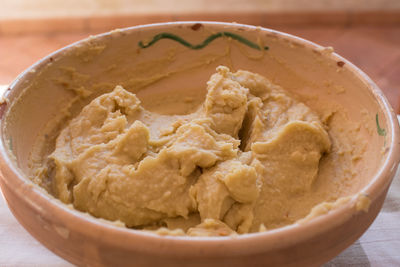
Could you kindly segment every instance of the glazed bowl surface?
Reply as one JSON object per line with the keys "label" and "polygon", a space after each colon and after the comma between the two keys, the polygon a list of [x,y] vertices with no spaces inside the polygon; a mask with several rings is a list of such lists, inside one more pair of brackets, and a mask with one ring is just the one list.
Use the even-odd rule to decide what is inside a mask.
{"label": "glazed bowl surface", "polygon": [[[175,22],[140,26],[118,30],[88,38],[57,51],[30,67],[11,84],[1,105],[1,119],[0,166],[2,175],[0,181],[2,191],[13,214],[30,233],[51,251],[73,263],[82,266],[153,266],[161,264],[165,266],[308,266],[319,265],[334,257],[360,237],[374,220],[380,210],[400,159],[399,130],[397,119],[382,92],[362,71],[332,50],[294,36],[264,28],[232,23],[204,22]],[[156,102],[166,108],[177,103],[165,101],[168,95],[183,94],[196,99],[204,95],[205,83],[218,65],[227,65],[233,70],[241,69],[259,73],[304,100],[307,105],[321,115],[327,107],[332,107],[348,121],[344,126],[354,124],[360,138],[368,144],[355,170],[356,182],[348,202],[311,220],[260,233],[240,235],[235,237],[213,237],[201,238],[157,235],[137,230],[128,229],[84,214],[60,202],[29,179],[30,157],[36,140],[47,123],[63,112],[69,112],[73,118],[90,100],[120,85],[137,94],[143,103]],[[93,93],[83,101],[71,101],[88,87]]]}

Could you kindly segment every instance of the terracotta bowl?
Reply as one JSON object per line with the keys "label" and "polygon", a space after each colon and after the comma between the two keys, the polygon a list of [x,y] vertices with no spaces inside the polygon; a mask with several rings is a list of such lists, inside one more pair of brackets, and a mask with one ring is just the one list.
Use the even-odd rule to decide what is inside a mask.
{"label": "terracotta bowl", "polygon": [[[399,162],[400,155],[398,122],[388,102],[378,87],[359,69],[333,51],[297,37],[264,28],[236,24],[209,22],[176,22],[141,26],[118,30],[85,39],[60,50],[44,58],[21,74],[10,86],[1,105],[1,137],[0,148],[1,187],[12,213],[31,235],[56,254],[77,265],[104,266],[185,266],[306,266],[319,265],[331,259],[359,238],[374,220],[380,210]],[[205,91],[205,83],[219,64],[229,65],[234,69],[244,69],[262,74],[303,99],[312,108],[321,114],[326,106],[335,106],[349,122],[359,125],[358,134],[368,143],[355,175],[357,183],[348,202],[333,210],[306,222],[260,233],[229,237],[202,238],[163,236],[125,228],[97,219],[66,206],[29,180],[29,157],[36,139],[48,121],[68,111],[74,116],[88,101],[120,84],[129,90],[136,92],[143,101],[159,101],[160,105],[168,105],[167,96],[179,93],[195,97]],[[83,101],[72,101],[79,94],[84,94],[87,88],[94,92]],[[360,199],[358,193],[368,196],[369,208],[360,208]]]}

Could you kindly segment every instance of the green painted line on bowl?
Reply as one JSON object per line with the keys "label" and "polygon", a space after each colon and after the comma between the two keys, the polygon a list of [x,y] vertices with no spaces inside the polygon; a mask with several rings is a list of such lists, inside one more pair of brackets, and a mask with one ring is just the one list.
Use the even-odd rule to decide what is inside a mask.
{"label": "green painted line on bowl", "polygon": [[151,46],[157,42],[162,39],[169,39],[178,42],[183,45],[191,49],[197,50],[205,47],[213,41],[218,38],[225,37],[229,37],[242,43],[254,49],[261,50],[267,50],[270,48],[267,46],[263,47],[237,34],[230,32],[219,32],[211,35],[207,38],[200,44],[194,45],[188,42],[182,38],[174,34],[165,32],[155,35],[151,41],[145,44],[141,41],[138,42],[139,47],[143,48],[147,48]]}
{"label": "green painted line on bowl", "polygon": [[9,148],[11,152],[13,152],[13,148],[12,137],[10,137],[9,140],[8,144],[9,142]]}
{"label": "green painted line on bowl", "polygon": [[379,118],[378,113],[376,113],[376,117],[377,133],[381,136],[386,136],[386,130],[380,127],[379,122]]}

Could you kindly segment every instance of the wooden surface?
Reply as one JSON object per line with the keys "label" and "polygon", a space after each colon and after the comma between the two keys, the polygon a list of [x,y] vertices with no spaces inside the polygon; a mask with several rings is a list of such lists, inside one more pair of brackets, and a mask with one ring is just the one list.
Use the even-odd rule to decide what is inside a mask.
{"label": "wooden surface", "polygon": [[[396,25],[384,25],[378,26],[368,25],[348,26],[344,25],[338,26],[313,26],[275,25],[274,29],[293,34],[315,42],[325,46],[332,46],[336,52],[348,59],[360,68],[375,81],[384,92],[397,113],[400,113],[400,26]],[[93,29],[89,31],[78,30],[69,32],[55,33],[7,34],[0,35],[0,84],[8,84],[22,71],[44,56],[64,46],[93,34],[112,29],[104,20],[103,22],[102,31]]]}
{"label": "wooden surface", "polygon": [[265,14],[277,13],[324,12],[328,11],[352,13],[377,11],[381,12],[391,11],[400,9],[400,2],[397,0],[267,0],[221,0],[217,1],[213,0],[198,0],[194,1],[180,0],[72,0],[1,0],[0,16],[0,20],[19,19],[23,18],[27,19],[58,18],[89,18],[95,16],[147,15],[145,16],[167,14],[173,16],[178,16],[182,15],[208,13],[221,15],[226,14],[256,12],[262,12]]}

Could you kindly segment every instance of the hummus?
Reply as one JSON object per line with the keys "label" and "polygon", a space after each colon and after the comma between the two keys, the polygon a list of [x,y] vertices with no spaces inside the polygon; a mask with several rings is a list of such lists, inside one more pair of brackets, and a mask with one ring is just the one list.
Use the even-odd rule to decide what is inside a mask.
{"label": "hummus", "polygon": [[207,92],[204,103],[191,113],[182,115],[164,115],[146,110],[136,95],[117,85],[113,91],[96,98],[81,110],[79,115],[72,119],[57,137],[54,151],[49,155],[44,171],[40,172],[40,180],[48,179],[51,185],[49,191],[60,200],[96,217],[122,222],[128,227],[156,231],[162,234],[185,234],[195,236],[216,236],[248,233],[267,230],[293,223],[306,216],[315,205],[333,198],[327,194],[330,186],[322,186],[324,177],[319,175],[319,167],[330,152],[332,144],[327,128],[310,108],[264,77],[247,71],[232,72],[226,67],[220,66],[207,82]]}

